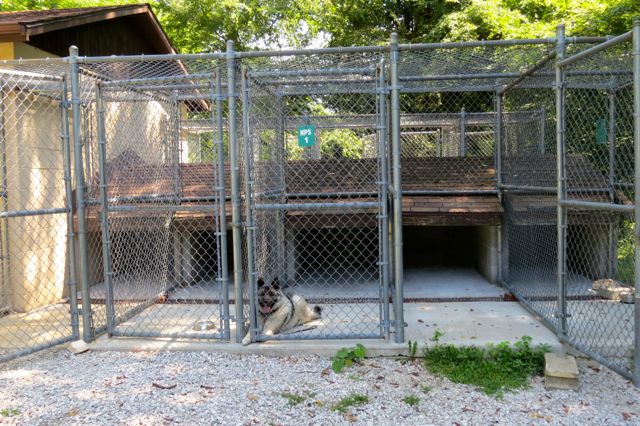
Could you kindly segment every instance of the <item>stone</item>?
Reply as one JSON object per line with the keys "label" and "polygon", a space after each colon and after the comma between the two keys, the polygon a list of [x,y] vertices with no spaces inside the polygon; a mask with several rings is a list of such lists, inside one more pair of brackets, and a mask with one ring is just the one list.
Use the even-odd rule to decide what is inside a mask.
{"label": "stone", "polygon": [[549,376],[567,378],[577,378],[579,374],[576,361],[573,356],[548,352],[549,353],[545,353],[545,375]]}
{"label": "stone", "polygon": [[550,390],[579,390],[579,384],[578,379],[560,378],[555,377],[551,376],[547,376],[545,379],[545,389]]}
{"label": "stone", "polygon": [[579,385],[578,378],[579,374],[576,361],[573,356],[553,353],[545,353],[545,388],[550,389],[570,389],[577,390]]}
{"label": "stone", "polygon": [[82,340],[78,340],[70,343],[68,347],[69,351],[75,354],[79,354],[87,351],[90,349],[89,344],[88,344]]}
{"label": "stone", "polygon": [[616,301],[620,301],[624,303],[634,303],[634,292],[632,288],[626,287],[618,281],[611,279],[601,279],[594,282],[591,288],[597,293],[597,295],[608,300]]}

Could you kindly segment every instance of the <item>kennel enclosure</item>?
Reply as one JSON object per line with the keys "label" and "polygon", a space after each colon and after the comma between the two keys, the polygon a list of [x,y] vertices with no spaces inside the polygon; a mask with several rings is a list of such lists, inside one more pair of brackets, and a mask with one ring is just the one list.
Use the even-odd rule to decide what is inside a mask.
{"label": "kennel enclosure", "polygon": [[[236,52],[229,42],[227,52],[189,55],[82,57],[72,48],[69,57],[1,63],[0,155],[1,360],[81,337],[88,342],[103,331],[112,336],[191,338],[239,342],[248,331],[253,341],[278,339],[381,338],[403,342],[403,228],[414,231],[411,242],[445,248],[449,234],[474,247],[465,257],[488,281],[500,283],[545,321],[561,338],[624,375],[638,379],[637,230],[636,165],[640,142],[640,23],[631,31],[615,38],[565,37],[562,26],[550,39],[402,45],[393,37],[389,45],[307,50]],[[324,318],[295,332],[264,337],[257,326],[257,279],[278,279],[284,287],[325,308]],[[593,284],[608,281],[608,294]]]}

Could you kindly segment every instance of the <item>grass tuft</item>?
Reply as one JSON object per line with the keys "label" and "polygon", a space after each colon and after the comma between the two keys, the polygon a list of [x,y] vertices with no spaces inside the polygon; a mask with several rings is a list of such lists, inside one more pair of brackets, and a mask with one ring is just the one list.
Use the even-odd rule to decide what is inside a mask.
{"label": "grass tuft", "polygon": [[346,397],[340,400],[337,404],[333,406],[333,410],[343,413],[347,412],[349,408],[354,406],[363,405],[369,402],[368,396],[360,394],[351,394]]}
{"label": "grass tuft", "polygon": [[431,348],[424,348],[424,359],[425,367],[432,373],[436,375],[446,377],[453,382],[475,386],[487,394],[501,398],[507,392],[527,387],[532,376],[542,374],[544,370],[544,353],[551,349],[547,345],[531,346],[531,337],[525,336],[511,347],[508,342],[503,342],[497,345],[490,345],[484,348],[472,346],[460,347],[449,345],[437,345]]}
{"label": "grass tuft", "polygon": [[420,401],[420,398],[414,395],[408,395],[403,398],[403,402],[404,402],[409,405],[412,406],[418,405]]}
{"label": "grass tuft", "polygon": [[0,416],[5,417],[12,417],[16,416],[20,414],[20,410],[13,408],[9,408],[7,409],[0,409]]}

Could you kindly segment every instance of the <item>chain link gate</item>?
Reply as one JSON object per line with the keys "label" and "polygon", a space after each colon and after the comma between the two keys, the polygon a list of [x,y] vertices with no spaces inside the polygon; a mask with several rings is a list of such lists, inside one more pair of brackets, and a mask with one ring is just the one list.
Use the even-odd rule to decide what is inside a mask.
{"label": "chain link gate", "polygon": [[[387,203],[386,111],[383,66],[376,63],[374,55],[360,60],[357,54],[308,56],[280,62],[277,69],[270,70],[266,67],[243,67],[241,74],[243,125],[244,171],[244,190],[246,202],[246,259],[251,341],[279,339],[381,338],[389,334],[389,233]],[[302,296],[310,306],[320,305],[322,311],[321,318],[279,334],[263,334],[258,322],[264,290],[276,281],[285,293]],[[341,64],[336,68],[307,69],[315,60],[324,64]],[[295,309],[305,309],[296,303]]]}
{"label": "chain link gate", "polygon": [[[83,70],[88,74],[119,76],[127,70],[132,74],[126,79],[95,79],[96,143],[92,148],[96,171],[90,177],[92,192],[88,197],[98,205],[90,210],[89,217],[100,222],[102,239],[103,279],[90,288],[94,307],[102,302],[106,308],[106,326],[110,336],[173,337],[229,340],[231,334],[227,273],[224,159],[222,111],[222,76],[214,61],[192,61],[179,55],[169,60],[147,64],[134,61],[114,64],[87,64]],[[193,135],[198,136],[199,146],[193,147]]]}
{"label": "chain link gate", "polygon": [[71,207],[71,170],[67,91],[67,81],[62,69],[49,69],[44,73],[4,67],[0,69],[0,326],[0,362],[78,338],[79,334],[78,308],[75,298],[76,281],[73,213]]}
{"label": "chain link gate", "polygon": [[[633,129],[639,123],[633,112],[633,87],[639,88],[640,69],[633,70],[631,32],[599,45],[583,46],[568,45],[563,30],[559,27],[556,48],[501,92],[502,124],[502,179],[508,221],[505,280],[510,289],[526,304],[542,315],[547,324],[570,344],[627,377],[635,376],[634,355],[638,339],[633,316],[637,314],[635,259],[635,190],[634,151],[638,149],[638,136]],[[527,123],[511,121],[508,116],[533,106],[546,112],[543,150],[536,147],[536,138]]]}

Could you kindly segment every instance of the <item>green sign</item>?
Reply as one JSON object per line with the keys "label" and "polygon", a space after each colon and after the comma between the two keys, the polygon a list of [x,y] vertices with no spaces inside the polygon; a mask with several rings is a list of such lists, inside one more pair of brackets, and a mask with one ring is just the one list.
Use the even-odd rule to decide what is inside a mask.
{"label": "green sign", "polygon": [[297,128],[298,134],[298,145],[303,148],[313,146],[315,143],[315,126],[309,125],[301,126]]}
{"label": "green sign", "polygon": [[596,143],[602,145],[606,145],[608,140],[608,124],[606,118],[599,118],[596,123]]}

